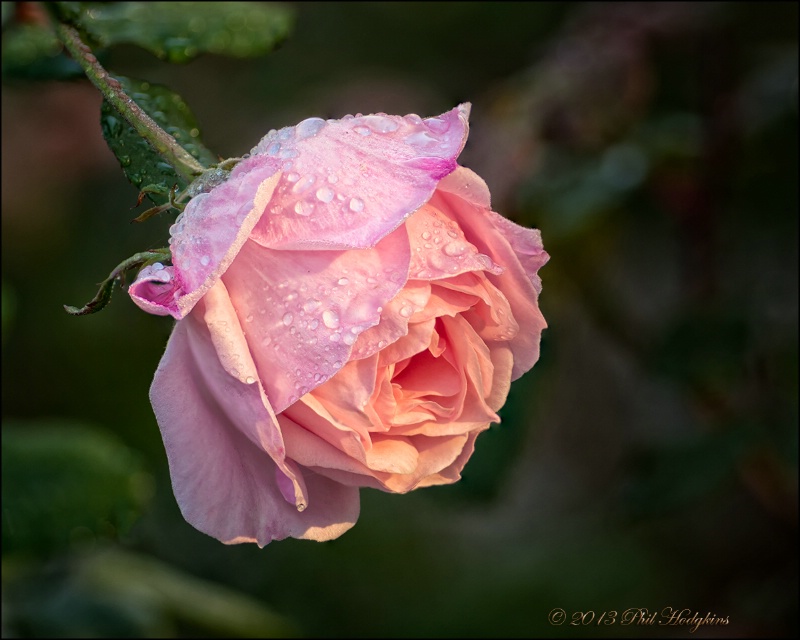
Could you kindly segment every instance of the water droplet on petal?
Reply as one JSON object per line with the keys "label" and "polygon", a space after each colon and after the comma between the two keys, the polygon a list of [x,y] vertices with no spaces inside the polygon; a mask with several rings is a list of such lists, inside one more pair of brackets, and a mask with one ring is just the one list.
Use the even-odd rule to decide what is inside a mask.
{"label": "water droplet on petal", "polygon": [[302,193],[309,189],[312,186],[316,179],[316,177],[312,175],[307,175],[298,181],[292,188],[292,192],[296,194]]}
{"label": "water droplet on petal", "polygon": [[361,118],[360,122],[367,126],[374,131],[380,133],[390,133],[395,131],[399,128],[399,124],[395,122],[392,118],[382,115],[369,115]]}
{"label": "water droplet on petal", "polygon": [[303,310],[307,313],[311,313],[317,309],[321,304],[319,300],[313,298],[306,301],[303,306]]}
{"label": "water droplet on petal", "polygon": [[332,201],[335,195],[333,190],[327,187],[323,187],[316,191],[316,195],[317,199],[324,203],[328,203]]}
{"label": "water droplet on petal", "polygon": [[411,314],[412,316],[414,311],[412,307],[408,306],[404,306],[399,310],[399,314],[403,317],[407,318],[411,316]]}
{"label": "water droplet on petal", "polygon": [[312,213],[314,208],[314,204],[310,202],[304,201],[298,201],[295,205],[294,210],[298,215],[307,216]]}
{"label": "water droplet on petal", "polygon": [[439,118],[434,117],[424,120],[424,122],[430,129],[436,133],[441,134],[445,133],[449,130],[450,126],[449,121]]}
{"label": "water droplet on petal", "polygon": [[337,282],[337,284],[343,286],[348,284],[349,283],[349,279],[345,277],[341,277]]}
{"label": "water droplet on petal", "polygon": [[203,266],[207,266],[210,262],[210,257],[211,256],[205,255],[201,257],[200,262]]}
{"label": "water droplet on petal", "polygon": [[313,117],[302,121],[296,126],[297,138],[300,140],[316,135],[326,125],[326,121],[320,118]]}
{"label": "water droplet on petal", "polygon": [[439,252],[428,255],[427,260],[429,265],[435,269],[442,270],[447,266],[447,261]]}
{"label": "water droplet on petal", "polygon": [[290,173],[286,175],[286,179],[288,182],[295,183],[300,179],[300,175],[296,173]]}
{"label": "water droplet on petal", "polygon": [[324,311],[322,315],[323,323],[330,329],[335,329],[339,327],[340,322],[338,314],[334,311],[329,309]]}
{"label": "water droplet on petal", "polygon": [[467,245],[463,243],[459,242],[451,242],[443,248],[444,253],[449,256],[454,257],[463,255],[467,250]]}
{"label": "water droplet on petal", "polygon": [[334,174],[330,174],[327,179],[329,183],[333,184],[337,183],[339,179],[337,175]]}
{"label": "water droplet on petal", "polygon": [[293,317],[292,313],[287,313],[283,316],[282,321],[284,325],[284,326],[288,326],[292,323]]}
{"label": "water droplet on petal", "polygon": [[349,204],[350,210],[354,212],[361,212],[364,208],[364,203],[361,199],[357,198],[352,198]]}
{"label": "water droplet on petal", "polygon": [[329,340],[332,342],[337,342],[341,339],[341,335],[337,333],[333,333],[329,336]]}
{"label": "water droplet on petal", "polygon": [[256,380],[255,379],[254,377],[250,376],[248,376],[245,381],[248,385],[254,384]]}
{"label": "water droplet on petal", "polygon": [[356,336],[355,336],[351,333],[349,333],[344,335],[342,339],[345,344],[349,346],[349,345],[353,345],[356,340]]}
{"label": "water droplet on petal", "polygon": [[409,135],[404,138],[404,142],[412,146],[423,147],[427,147],[438,142],[436,138],[431,135],[428,131],[422,130]]}
{"label": "water droplet on petal", "polygon": [[429,240],[431,237],[431,233],[427,231],[424,231],[421,236],[423,240]]}
{"label": "water droplet on petal", "polygon": [[281,145],[279,142],[275,142],[267,147],[266,154],[270,156],[276,156],[281,149]]}
{"label": "water droplet on petal", "polygon": [[361,135],[366,137],[367,136],[371,135],[371,132],[369,128],[362,126],[358,126],[353,128],[353,130]]}

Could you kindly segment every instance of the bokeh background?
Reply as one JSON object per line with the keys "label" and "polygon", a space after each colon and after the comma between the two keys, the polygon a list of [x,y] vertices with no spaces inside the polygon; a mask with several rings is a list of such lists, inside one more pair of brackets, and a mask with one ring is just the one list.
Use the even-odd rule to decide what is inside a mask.
{"label": "bokeh background", "polygon": [[[472,101],[472,134],[460,161],[487,179],[497,212],[541,231],[552,261],[542,270],[541,306],[549,324],[538,365],[513,386],[501,423],[482,435],[459,484],[397,496],[363,489],[361,521],[348,534],[327,544],[288,540],[266,546],[225,546],[185,524],[173,498],[161,439],[147,399],[148,386],[171,329],[171,320],[143,314],[119,291],[105,312],[82,318],[68,317],[61,305],[86,303],[113,265],[137,251],[164,245],[171,216],[131,225],[136,194],[101,137],[98,92],[85,82],[37,82],[4,76],[2,103],[2,634],[7,637],[444,636],[791,637],[798,631],[798,201],[798,5],[794,3],[477,3],[296,3],[293,35],[270,56],[245,61],[205,55],[186,65],[169,65],[132,46],[116,47],[103,59],[113,72],[166,84],[183,96],[198,117],[207,146],[223,157],[244,153],[268,131],[309,117],[378,112],[436,115],[463,101]],[[596,626],[602,611],[685,609],[730,620],[728,626]],[[595,612],[592,625],[569,626],[573,612]],[[570,616],[562,627],[547,621],[556,606]]]}

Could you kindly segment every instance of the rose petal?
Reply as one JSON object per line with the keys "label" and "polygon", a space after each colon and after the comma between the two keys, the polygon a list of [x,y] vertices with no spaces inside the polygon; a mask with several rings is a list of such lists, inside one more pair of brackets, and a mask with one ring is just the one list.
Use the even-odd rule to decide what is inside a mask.
{"label": "rose petal", "polygon": [[248,241],[223,277],[247,335],[247,339],[259,372],[259,377],[276,412],[281,412],[305,393],[325,382],[347,362],[359,334],[380,321],[382,309],[404,285],[409,257],[407,234],[402,227],[380,241],[375,248],[345,251],[276,251]]}
{"label": "rose petal", "polygon": [[513,379],[517,379],[538,361],[541,332],[547,326],[538,306],[539,283],[537,270],[546,263],[550,256],[542,249],[540,231],[521,227],[486,208],[485,204],[488,200],[488,190],[483,180],[470,170],[461,167],[441,182],[430,204],[441,210],[458,223],[465,233],[467,239],[481,251],[491,256],[492,260],[507,269],[502,275],[486,274],[487,279],[503,292],[509,303],[515,320],[521,329],[509,342],[514,356]]}
{"label": "rose petal", "polygon": [[467,439],[461,451],[454,461],[442,470],[427,476],[420,481],[417,488],[447,484],[451,484],[460,480],[461,476],[460,474],[467,462],[474,452],[475,441],[479,433],[489,428],[488,424],[481,428],[476,429],[467,435]]}
{"label": "rose petal", "polygon": [[222,369],[214,355],[210,337],[201,322],[192,317],[177,324],[171,336],[151,388],[151,399],[162,433],[169,463],[174,492],[184,518],[199,530],[226,543],[255,542],[260,546],[289,536],[318,540],[337,538],[354,524],[358,516],[358,491],[305,471],[305,482],[308,494],[308,508],[302,513],[284,499],[275,478],[276,466],[269,455],[236,427],[236,404],[255,404],[256,385],[243,385]]}
{"label": "rose petal", "polygon": [[473,244],[467,241],[459,225],[434,207],[428,204],[408,218],[406,223],[411,249],[411,262],[409,268],[409,279],[420,280],[435,280],[452,277],[465,272],[486,270],[499,276],[504,269],[492,262],[489,256],[480,253]]}
{"label": "rose petal", "polygon": [[138,274],[135,281],[130,285],[128,292],[135,304],[147,312],[156,315],[175,315],[179,313],[176,302],[176,297],[180,295],[180,289],[174,277],[174,268],[170,266],[164,266],[160,262],[144,267]]}
{"label": "rose petal", "polygon": [[171,315],[178,320],[185,317],[197,302],[214,284],[227,269],[247,239],[271,198],[280,178],[276,172],[278,164],[270,158],[256,157],[241,162],[233,171],[229,180],[208,193],[200,194],[191,200],[170,230],[170,247],[173,261],[171,301],[164,286],[157,286],[152,269],[144,269],[130,290],[135,303],[146,311],[160,315]]}
{"label": "rose petal", "polygon": [[[289,455],[299,464],[344,485],[352,487],[372,487],[396,493],[405,493],[424,483],[425,479],[432,475],[436,476],[431,483],[440,485],[448,480],[438,477],[461,459],[463,450],[470,442],[471,434],[440,437],[414,436],[407,439],[418,454],[416,467],[412,473],[398,474],[369,469],[366,465],[347,455],[332,445],[304,429],[282,413],[279,419]],[[488,424],[480,428],[488,428]]]}
{"label": "rose petal", "polygon": [[457,157],[464,146],[468,132],[469,104],[464,104],[436,118],[423,119],[413,115],[404,117],[381,114],[324,121],[319,118],[311,118],[295,126],[270,132],[252,152],[279,162],[284,174],[267,212],[253,231],[253,239],[266,247],[278,249],[339,249],[372,247],[431,197],[439,180],[456,168]]}
{"label": "rose petal", "polygon": [[417,320],[415,315],[426,307],[430,294],[430,285],[426,282],[413,282],[409,281],[398,294],[383,307],[379,324],[366,330],[358,337],[351,354],[351,359],[360,359],[369,357],[386,349],[409,332],[409,322]]}

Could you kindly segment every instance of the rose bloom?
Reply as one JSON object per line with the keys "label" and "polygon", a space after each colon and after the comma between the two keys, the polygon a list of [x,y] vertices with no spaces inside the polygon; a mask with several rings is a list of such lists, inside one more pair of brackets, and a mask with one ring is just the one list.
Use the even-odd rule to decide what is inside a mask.
{"label": "rose bloom", "polygon": [[143,268],[128,292],[143,310],[178,319],[149,392],[166,449],[174,491],[184,517],[196,528],[226,543],[254,542],[261,546],[286,536],[324,541],[338,537],[357,521],[360,486],[398,493],[457,481],[480,433],[496,422],[512,381],[530,369],[538,358],[540,335],[546,325],[537,305],[541,286],[537,271],[547,260],[538,231],[522,228],[492,211],[486,183],[455,161],[467,139],[469,105],[462,105],[438,117],[360,115],[339,120],[307,119],[296,126],[269,132],[224,183],[192,199],[171,230],[172,266],[156,264]]}

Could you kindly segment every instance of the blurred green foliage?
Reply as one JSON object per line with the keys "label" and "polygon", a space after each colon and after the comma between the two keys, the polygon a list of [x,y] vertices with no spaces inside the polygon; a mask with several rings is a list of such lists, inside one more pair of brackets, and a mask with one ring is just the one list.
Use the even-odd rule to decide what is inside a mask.
{"label": "blurred green foliage", "polygon": [[238,2],[63,2],[57,4],[65,16],[85,31],[99,47],[106,47],[126,43],[138,45],[170,63],[186,63],[204,52],[243,58],[267,54],[287,37],[291,27],[292,15],[288,9],[277,4]]}
{"label": "blurred green foliage", "polygon": [[[6,466],[19,468],[22,454],[5,446],[7,426],[54,420],[96,425],[156,480],[153,499],[127,534],[100,528],[93,549],[69,539],[76,525],[91,529],[131,498],[120,466],[115,482],[92,482],[80,525],[70,524],[39,500],[43,531],[33,530],[29,538],[66,541],[44,561],[14,543],[3,548],[4,635],[212,636],[301,634],[322,636],[689,636],[689,630],[660,626],[552,626],[547,612],[680,608],[729,617],[730,625],[690,634],[793,637],[798,630],[797,527],[798,406],[797,5],[789,3],[297,3],[293,36],[270,57],[242,60],[202,55],[184,67],[167,66],[136,47],[121,45],[102,52],[110,69],[171,87],[191,104],[210,150],[222,157],[244,154],[267,131],[313,116],[334,117],[357,112],[438,114],[462,100],[473,101],[472,132],[460,161],[487,179],[495,209],[523,224],[540,228],[551,260],[543,270],[542,310],[548,322],[539,364],[514,385],[500,423],[481,436],[460,484],[393,496],[363,490],[360,523],[340,539],[320,545],[289,539],[264,548],[222,545],[186,525],[172,496],[163,448],[146,394],[172,321],[145,315],[119,295],[102,314],[78,319],[65,316],[60,304],[86,297],[87,287],[124,255],[163,245],[172,214],[129,225],[136,194],[103,144],[96,118],[100,99],[88,88],[9,84],[3,89],[3,503],[25,503],[25,491],[6,481]],[[25,481],[46,495],[57,461],[24,467]],[[191,612],[199,589],[219,590],[214,604],[199,598],[207,617]],[[4,12],[4,47],[11,28]]]}
{"label": "blurred green foliage", "polygon": [[2,497],[3,511],[2,542],[5,553],[12,555],[23,554],[47,557],[86,544],[93,544],[97,538],[115,539],[120,531],[125,533],[139,516],[152,491],[152,481],[132,452],[106,431],[82,425],[62,422],[26,422],[4,421],[2,432]]}

